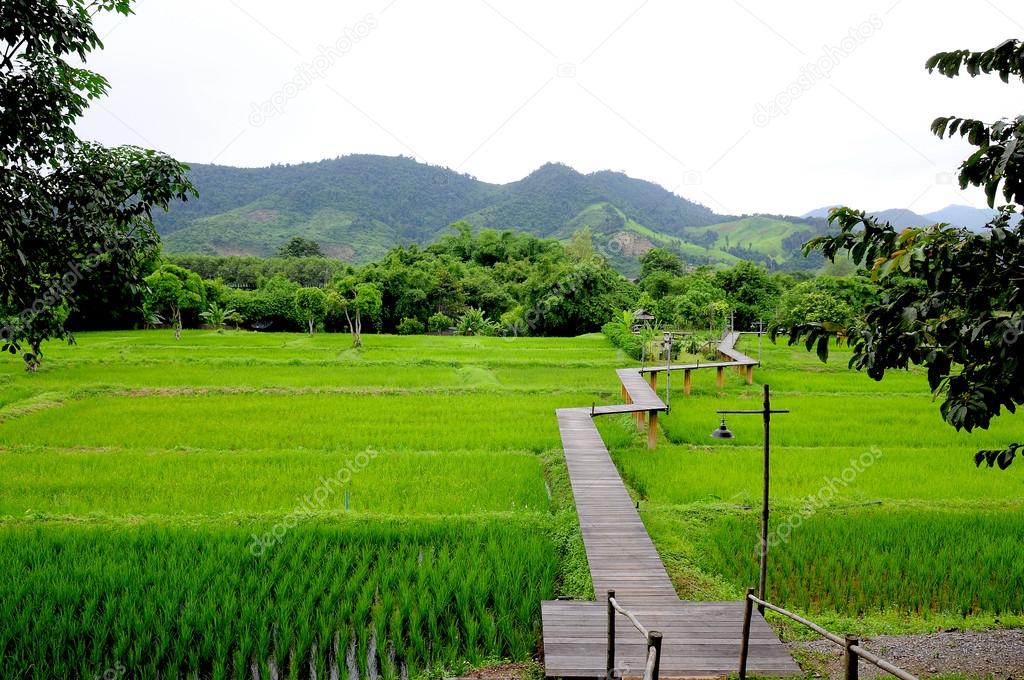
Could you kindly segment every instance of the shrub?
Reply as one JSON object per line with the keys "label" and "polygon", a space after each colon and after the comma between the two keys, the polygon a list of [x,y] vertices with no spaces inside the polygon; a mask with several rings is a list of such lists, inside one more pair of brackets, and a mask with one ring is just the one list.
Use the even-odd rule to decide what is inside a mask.
{"label": "shrub", "polygon": [[425,325],[416,318],[404,317],[397,327],[397,333],[401,335],[416,335],[423,334],[425,330]]}
{"label": "shrub", "polygon": [[437,333],[445,331],[452,327],[453,321],[450,317],[440,312],[437,313],[428,318],[428,327],[431,332]]}
{"label": "shrub", "polygon": [[640,360],[642,351],[642,341],[640,337],[632,333],[630,328],[620,320],[607,323],[602,327],[602,332],[613,344],[621,349],[632,358]]}

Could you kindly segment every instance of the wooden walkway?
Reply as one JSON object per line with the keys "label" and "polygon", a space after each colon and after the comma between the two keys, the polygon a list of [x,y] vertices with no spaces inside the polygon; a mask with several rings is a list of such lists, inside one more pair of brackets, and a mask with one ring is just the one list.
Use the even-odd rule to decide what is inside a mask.
{"label": "wooden walkway", "polygon": [[[542,603],[543,636],[546,676],[599,678],[605,675],[607,620],[606,592],[614,589],[618,603],[635,614],[646,627],[663,632],[661,678],[723,677],[737,671],[743,609],[743,602],[689,602],[679,600],[672,583],[594,423],[593,415],[650,412],[652,432],[656,427],[656,414],[667,409],[638,368],[617,370],[628,405],[559,409],[556,413],[597,602],[549,601]],[[751,673],[776,676],[800,675],[800,669],[761,616],[755,613],[751,630],[751,644],[748,668]],[[647,643],[626,619],[620,616],[617,621],[616,664],[622,677],[642,676]],[[726,337],[723,342],[735,343],[735,337]]]}

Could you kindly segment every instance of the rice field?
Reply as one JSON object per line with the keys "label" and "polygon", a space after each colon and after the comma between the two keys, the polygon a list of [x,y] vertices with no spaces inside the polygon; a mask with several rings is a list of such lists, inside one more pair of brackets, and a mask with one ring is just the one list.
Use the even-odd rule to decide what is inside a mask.
{"label": "rice field", "polygon": [[372,659],[384,678],[398,678],[483,660],[494,655],[526,659],[534,647],[538,602],[553,595],[555,546],[542,530],[512,525],[448,526],[442,523],[395,524],[376,522],[362,525],[304,525],[292,529],[286,543],[264,559],[254,559],[247,548],[251,540],[247,529],[220,527],[10,525],[0,528],[0,650],[0,677],[92,678],[110,668],[130,669],[131,677],[196,677],[220,679],[248,677],[324,677],[352,671],[366,677]]}
{"label": "rice field", "polygon": [[[624,480],[641,505],[641,514],[684,599],[739,598],[757,579],[757,554],[762,474],[762,424],[760,416],[727,416],[734,440],[714,440],[708,435],[718,425],[717,409],[760,409],[763,383],[771,384],[773,407],[791,410],[772,419],[772,454],[769,592],[771,600],[838,628],[863,633],[928,631],[945,628],[1024,624],[1024,571],[1016,567],[1024,538],[1024,478],[1015,466],[1005,471],[975,468],[973,452],[1024,439],[1024,417],[1007,415],[995,420],[990,430],[962,434],[943,424],[921,371],[894,372],[879,383],[846,368],[848,350],[839,347],[828,364],[821,364],[813,353],[764,341],[761,350],[764,366],[755,370],[755,385],[747,386],[729,370],[723,391],[715,388],[713,370],[695,372],[693,395],[684,396],[677,378],[671,396],[672,412],[661,418],[664,438],[656,451],[647,451],[628,419],[608,420],[600,425]],[[757,354],[756,339],[749,338],[741,349],[753,357]],[[659,390],[667,397],[664,376]]]}
{"label": "rice field", "polygon": [[[269,678],[416,678],[452,675],[475,665],[533,658],[540,635],[539,601],[553,596],[594,597],[552,411],[559,407],[619,401],[614,369],[631,362],[601,336],[560,339],[366,336],[363,351],[352,351],[342,335],[188,332],[176,343],[169,332],[83,333],[75,346],[51,345],[41,371],[28,375],[16,359],[0,360],[0,678],[97,677],[112,669],[130,677]],[[1024,539],[1024,482],[1016,465],[1005,472],[974,469],[972,451],[1024,438],[1024,418],[1001,418],[989,432],[961,435],[942,424],[920,372],[897,373],[878,383],[846,369],[841,349],[827,366],[801,350],[764,343],[752,387],[727,370],[724,390],[714,386],[714,371],[696,371],[692,396],[681,395],[681,375],[658,385],[671,404],[657,451],[649,452],[628,417],[601,419],[598,425],[682,598],[738,599],[754,577],[761,476],[760,420],[737,416],[728,420],[736,439],[712,441],[718,408],[758,408],[761,382],[771,382],[775,406],[792,410],[773,419],[771,598],[829,625],[863,633],[1024,624],[1024,573],[1017,563]]]}
{"label": "rice field", "polygon": [[[823,612],[846,612],[855,616],[890,613],[927,618],[936,613],[952,613],[963,617],[982,612],[998,615],[1024,612],[1024,566],[1019,559],[1007,559],[1024,551],[1024,519],[1019,512],[1000,512],[992,510],[905,509],[895,512],[858,507],[839,514],[827,513],[811,517],[775,540],[776,553],[770,564],[769,578],[773,598],[814,616]],[[726,515],[712,523],[704,540],[709,566],[727,578],[744,584],[757,582],[756,560],[735,558],[756,553],[758,522],[749,515]]]}
{"label": "rice field", "polygon": [[266,678],[432,678],[499,660],[530,660],[540,639],[540,600],[560,595],[587,597],[593,593],[560,451],[553,409],[613,395],[613,368],[626,361],[600,337],[524,340],[367,336],[364,351],[351,351],[347,336],[187,332],[179,344],[166,332],[81,334],[75,346],[50,345],[41,371],[29,375],[15,359],[0,365],[0,678],[96,677],[112,671],[131,677]]}

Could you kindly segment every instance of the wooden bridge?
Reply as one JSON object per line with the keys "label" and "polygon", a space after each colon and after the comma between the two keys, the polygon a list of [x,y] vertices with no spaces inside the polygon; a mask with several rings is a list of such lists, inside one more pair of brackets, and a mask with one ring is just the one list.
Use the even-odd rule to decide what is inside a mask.
{"label": "wooden bridge", "polygon": [[[597,602],[547,601],[542,603],[543,637],[546,675],[550,677],[595,678],[606,676],[607,620],[606,592],[614,589],[617,602],[632,612],[648,628],[663,633],[660,672],[662,678],[723,677],[737,671],[744,609],[744,602],[692,602],[680,600],[592,419],[597,415],[635,413],[640,427],[647,412],[648,445],[656,444],[657,416],[668,408],[655,392],[658,372],[717,368],[720,386],[723,369],[738,368],[750,382],[755,361],[733,349],[740,334],[727,334],[718,347],[720,356],[730,361],[617,370],[626,404],[585,408],[569,408],[556,411],[565,455]],[[748,671],[759,675],[790,676],[802,673],[788,652],[760,615],[755,614],[751,626]],[[648,642],[630,625],[619,626],[616,644],[616,664],[620,677],[638,677],[643,674]]]}

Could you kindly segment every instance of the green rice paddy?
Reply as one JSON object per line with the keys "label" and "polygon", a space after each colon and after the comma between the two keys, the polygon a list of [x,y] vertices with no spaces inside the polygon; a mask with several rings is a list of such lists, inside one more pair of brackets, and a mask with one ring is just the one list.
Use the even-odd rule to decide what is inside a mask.
{"label": "green rice paddy", "polygon": [[[359,677],[434,677],[502,659],[531,659],[540,636],[539,601],[554,596],[593,597],[561,452],[553,409],[620,400],[614,369],[631,363],[602,337],[531,339],[366,336],[364,350],[353,352],[345,335],[188,332],[176,343],[169,332],[83,333],[75,346],[50,345],[41,371],[31,375],[12,357],[0,369],[0,677],[92,677],[118,667],[135,677]],[[653,453],[628,417],[604,418],[598,425],[682,598],[737,599],[756,576],[756,538],[761,479],[761,425],[758,417],[731,416],[732,441],[710,440],[719,409],[759,407],[762,381],[771,383],[774,405],[792,412],[773,419],[771,598],[835,628],[861,633],[1020,624],[1024,621],[1024,571],[1016,564],[1024,542],[1024,479],[1015,465],[1005,472],[973,467],[973,450],[1024,439],[1024,418],[1003,416],[990,431],[962,435],[943,425],[920,372],[897,373],[878,383],[846,369],[842,348],[826,366],[803,350],[764,343],[753,387],[728,370],[724,389],[715,388],[713,370],[695,372],[693,395],[683,396],[681,374],[658,385],[672,405]],[[743,351],[757,356],[756,340],[748,340]]]}

